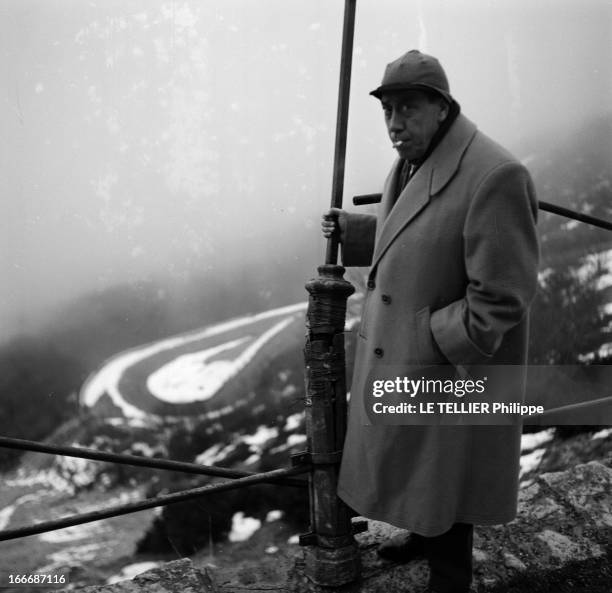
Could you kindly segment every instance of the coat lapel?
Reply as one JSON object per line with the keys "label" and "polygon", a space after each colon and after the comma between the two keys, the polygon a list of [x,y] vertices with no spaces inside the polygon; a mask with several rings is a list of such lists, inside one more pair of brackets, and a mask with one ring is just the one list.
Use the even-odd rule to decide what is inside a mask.
{"label": "coat lapel", "polygon": [[450,181],[458,169],[462,156],[476,133],[476,125],[460,114],[438,146],[410,180],[394,204],[393,200],[399,180],[402,163],[401,158],[396,161],[385,184],[378,220],[384,220],[377,235],[376,246],[372,266],[372,271],[393,242],[404,229],[429,203],[431,198],[440,192]]}
{"label": "coat lapel", "polygon": [[429,190],[429,181],[431,173],[431,165],[425,162],[414,175],[401,193],[393,206],[393,200],[399,180],[401,168],[401,159],[395,166],[391,181],[384,192],[381,205],[382,209],[381,216],[386,216],[380,229],[380,233],[377,239],[373,262],[374,268],[382,256],[401,232],[420,211],[428,204],[430,199]]}

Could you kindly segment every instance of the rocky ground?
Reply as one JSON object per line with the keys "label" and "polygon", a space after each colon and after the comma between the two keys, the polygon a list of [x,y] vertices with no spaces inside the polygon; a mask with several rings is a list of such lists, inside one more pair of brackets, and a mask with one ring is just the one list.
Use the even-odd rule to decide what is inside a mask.
{"label": "rocky ground", "polygon": [[[476,528],[474,551],[474,593],[609,593],[612,580],[612,437],[610,429],[593,433],[581,434],[549,446],[535,438],[530,445],[533,449],[525,455],[544,449],[543,453],[531,455],[539,461],[531,467],[526,466],[521,485],[518,517],[508,525]],[[214,555],[207,551],[187,559],[160,566],[131,580],[115,584],[81,589],[82,593],[111,593],[213,591],[220,593],[260,593],[272,591],[299,593],[379,593],[419,590],[426,584],[427,568],[424,562],[401,565],[379,560],[375,552],[377,545],[398,530],[381,522],[369,521],[369,530],[357,536],[362,558],[362,579],[353,585],[332,589],[315,587],[304,574],[303,549],[286,543],[289,533],[281,521],[265,525],[247,541],[216,548]],[[558,472],[559,465],[567,468]]]}

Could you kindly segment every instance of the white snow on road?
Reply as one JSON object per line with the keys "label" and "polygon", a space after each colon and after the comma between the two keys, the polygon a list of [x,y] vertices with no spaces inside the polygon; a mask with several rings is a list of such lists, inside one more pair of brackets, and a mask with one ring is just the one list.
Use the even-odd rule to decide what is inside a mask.
{"label": "white snow on road", "polygon": [[161,367],[150,376],[147,381],[147,387],[153,396],[163,401],[174,403],[183,403],[206,400],[213,396],[228,380],[235,376],[250,362],[261,347],[269,340],[292,322],[293,318],[288,318],[279,322],[262,334],[237,357],[232,360],[216,360],[207,364],[206,361],[220,352],[231,349],[244,342],[249,338],[245,337],[195,353],[184,355]]}
{"label": "white snow on road", "polygon": [[234,371],[233,361],[227,360],[217,360],[207,364],[208,360],[214,356],[244,343],[250,337],[243,337],[202,351],[183,355],[158,369],[147,378],[147,388],[152,395],[163,401],[174,403],[182,403],[207,399],[216,393]]}
{"label": "white snow on road", "polygon": [[107,393],[115,405],[120,408],[125,416],[131,418],[144,418],[148,414],[124,400],[119,390],[118,385],[123,374],[128,368],[150,356],[210,337],[266,319],[279,316],[292,315],[307,308],[307,303],[299,303],[292,305],[267,311],[258,314],[246,316],[220,323],[198,331],[171,338],[133,349],[123,353],[110,360],[104,367],[88,379],[82,390],[81,401],[84,405],[93,406],[102,395]]}
{"label": "white snow on road", "polygon": [[19,506],[26,503],[36,502],[46,494],[43,490],[38,492],[24,495],[15,500],[14,503],[0,510],[0,530],[3,530],[7,528],[14,513]]}

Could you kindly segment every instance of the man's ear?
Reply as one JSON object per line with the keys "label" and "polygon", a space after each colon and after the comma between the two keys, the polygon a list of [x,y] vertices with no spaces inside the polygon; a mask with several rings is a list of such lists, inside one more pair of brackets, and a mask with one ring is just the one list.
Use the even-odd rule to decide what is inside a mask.
{"label": "man's ear", "polygon": [[445,121],[448,115],[449,111],[449,105],[445,100],[441,99],[439,103],[440,110],[439,111],[438,116],[437,118],[439,123],[441,123]]}

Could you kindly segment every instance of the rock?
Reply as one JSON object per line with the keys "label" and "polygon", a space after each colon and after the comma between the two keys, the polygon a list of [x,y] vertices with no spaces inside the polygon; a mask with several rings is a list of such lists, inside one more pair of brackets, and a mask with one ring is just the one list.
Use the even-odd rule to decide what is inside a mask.
{"label": "rock", "polygon": [[528,568],[522,561],[512,554],[508,552],[504,552],[503,555],[505,567],[519,571],[524,571]]}
{"label": "rock", "polygon": [[[606,543],[609,533],[609,521],[612,516],[612,470],[601,463],[591,462],[564,471],[541,475],[520,490],[517,519],[506,525],[478,526],[475,531],[473,556],[475,589],[482,591],[505,591],[506,584],[527,576],[526,584],[533,578],[546,580],[545,575],[555,573],[570,563],[606,563]],[[378,569],[385,572],[370,576],[364,572],[365,579],[359,593],[370,593],[374,591],[394,591],[391,577],[400,575],[417,590],[426,583],[427,569],[422,563],[399,566],[379,561]],[[383,523],[369,521],[370,531],[357,539],[367,548],[396,533],[396,529]],[[512,590],[531,591],[528,585]]]}
{"label": "rock", "polygon": [[[563,593],[571,591],[609,592],[609,582],[610,526],[612,515],[612,470],[602,463],[590,462],[564,471],[542,475],[520,490],[517,519],[506,525],[477,526],[474,536],[474,589],[482,593]],[[378,544],[400,531],[393,526],[377,521],[368,521],[369,530],[356,536],[361,553],[362,581],[339,589],[327,589],[313,585],[305,578],[299,549],[297,562],[289,553],[289,549],[236,564],[232,569],[215,569],[216,587],[206,569],[196,570],[189,560],[176,561],[142,574],[127,582],[80,589],[81,593],[236,593],[240,592],[317,593],[386,593],[390,591],[421,590],[427,585],[428,567],[424,560],[401,565],[382,560],[375,554]]]}
{"label": "rock", "polygon": [[522,505],[531,501],[538,495],[540,488],[537,483],[530,483],[523,488],[519,490],[518,503],[519,501],[519,510]]}
{"label": "rock", "polygon": [[612,469],[596,461],[577,466],[570,472],[558,472],[542,475],[540,480],[563,496],[568,503],[578,512],[588,514],[591,520],[599,527],[612,527],[612,517],[610,513],[610,494],[612,490]]}
{"label": "rock", "polygon": [[487,553],[478,548],[474,548],[473,551],[473,561],[477,564],[481,564],[489,560],[489,557]]}
{"label": "rock", "polygon": [[[207,571],[195,568],[190,559],[180,559],[163,565],[138,575],[132,580],[119,582],[111,585],[89,586],[76,590],[80,593],[219,593]],[[68,593],[67,588],[63,592]]]}
{"label": "rock", "polygon": [[536,537],[547,544],[553,557],[554,557],[562,562],[566,562],[586,559],[590,557],[603,555],[603,550],[596,544],[584,545],[580,545],[568,537],[553,530],[547,529],[536,536]]}

